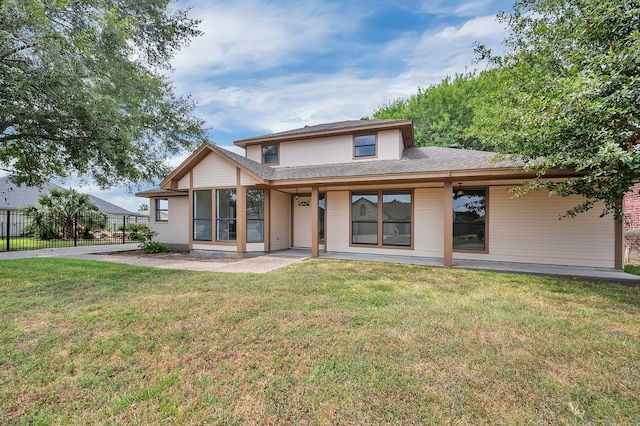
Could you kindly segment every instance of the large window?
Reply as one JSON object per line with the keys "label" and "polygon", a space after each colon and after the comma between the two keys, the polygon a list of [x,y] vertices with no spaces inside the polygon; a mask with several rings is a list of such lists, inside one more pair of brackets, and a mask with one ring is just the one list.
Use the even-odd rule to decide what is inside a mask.
{"label": "large window", "polygon": [[279,164],[279,145],[262,145],[262,164]]}
{"label": "large window", "polygon": [[352,244],[363,244],[378,245],[378,192],[354,192],[352,195]]}
{"label": "large window", "polygon": [[[374,192],[352,192],[352,244],[361,244],[381,246],[411,246],[412,242],[412,195],[411,191],[378,191]],[[379,200],[382,200],[382,211],[379,207]]]}
{"label": "large window", "polygon": [[212,241],[212,190],[197,190],[193,192],[193,239],[199,241]]}
{"label": "large window", "polygon": [[406,246],[411,246],[411,224],[412,208],[411,191],[389,191],[383,193],[383,245]]}
{"label": "large window", "polygon": [[354,137],[354,157],[358,158],[363,157],[372,157],[376,156],[376,135],[359,135]]}
{"label": "large window", "polygon": [[246,194],[247,203],[246,201],[247,239],[248,243],[264,242],[264,190],[260,189],[247,189]]}
{"label": "large window", "polygon": [[236,242],[236,189],[218,189],[216,192],[216,241],[225,242]]}
{"label": "large window", "polygon": [[156,199],[155,202],[155,209],[156,221],[159,222],[167,222],[168,220],[168,199]]}
{"label": "large window", "polygon": [[486,248],[485,239],[486,231],[485,227],[486,205],[486,189],[454,189],[453,198],[453,248],[461,250],[479,250],[484,251]]}

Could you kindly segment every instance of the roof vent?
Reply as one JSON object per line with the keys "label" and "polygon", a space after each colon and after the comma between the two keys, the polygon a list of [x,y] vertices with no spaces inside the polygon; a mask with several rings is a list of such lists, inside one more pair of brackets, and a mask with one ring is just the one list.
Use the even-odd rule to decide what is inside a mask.
{"label": "roof vent", "polygon": [[456,149],[460,149],[460,146],[456,143],[452,143],[454,144],[450,144],[449,143],[448,148]]}

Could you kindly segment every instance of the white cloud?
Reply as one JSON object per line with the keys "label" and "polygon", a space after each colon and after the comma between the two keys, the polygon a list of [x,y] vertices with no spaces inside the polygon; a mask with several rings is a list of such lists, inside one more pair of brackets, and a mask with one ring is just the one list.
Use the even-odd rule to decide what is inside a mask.
{"label": "white cloud", "polygon": [[310,1],[285,3],[263,2],[256,0],[243,0],[231,3],[223,2],[201,2],[193,5],[194,16],[202,20],[200,27],[204,35],[192,41],[190,46],[180,51],[173,62],[177,77],[182,78],[189,75],[198,75],[204,72],[211,76],[237,72],[254,72],[295,62],[297,52],[310,52],[327,49],[326,40],[338,31],[353,29],[354,21],[349,25],[341,25],[344,17],[338,10],[321,2]]}

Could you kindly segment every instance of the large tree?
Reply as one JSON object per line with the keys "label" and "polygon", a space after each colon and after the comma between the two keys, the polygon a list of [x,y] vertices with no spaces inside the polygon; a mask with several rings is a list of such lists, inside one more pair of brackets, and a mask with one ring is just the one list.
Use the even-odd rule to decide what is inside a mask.
{"label": "large tree", "polygon": [[[523,189],[544,187],[561,196],[579,194],[587,199],[570,211],[570,215],[589,209],[598,201],[604,202],[603,213],[615,212],[619,217],[622,213],[620,201],[631,185],[640,177],[640,2],[636,0],[520,0],[515,3],[513,12],[499,15],[500,20],[508,25],[510,35],[506,41],[506,54],[494,56],[482,46],[477,46],[481,58],[489,58],[500,70],[500,88],[490,102],[482,102],[477,106],[474,120],[476,136],[493,140],[505,153],[523,158],[532,168],[538,170],[538,180]],[[546,170],[554,168],[568,169],[580,172],[583,176],[560,182],[544,180]]]}
{"label": "large tree", "polygon": [[0,4],[0,167],[10,174],[15,183],[39,184],[53,177],[74,173],[95,181],[102,186],[152,180],[165,174],[164,159],[169,155],[191,147],[203,137],[202,121],[192,116],[194,105],[189,98],[176,96],[168,76],[172,56],[199,33],[196,20],[189,18],[186,10],[171,7],[168,0],[2,0]]}
{"label": "large tree", "polygon": [[487,71],[479,74],[471,73],[457,75],[452,78],[448,77],[437,84],[432,85],[425,89],[419,88],[417,93],[406,99],[398,99],[380,107],[373,115],[372,119],[411,119],[414,123],[416,146],[443,146],[456,145],[462,148],[489,150],[495,149],[492,141],[483,140],[477,135],[470,135],[469,130],[474,118],[475,113],[473,104],[474,100],[493,90],[495,79],[493,75],[496,71]]}

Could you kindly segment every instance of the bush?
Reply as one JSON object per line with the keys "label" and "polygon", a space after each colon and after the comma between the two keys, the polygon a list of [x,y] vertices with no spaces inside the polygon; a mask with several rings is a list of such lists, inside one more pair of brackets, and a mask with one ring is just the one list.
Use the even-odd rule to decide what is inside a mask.
{"label": "bush", "polygon": [[151,229],[149,225],[144,225],[133,223],[126,226],[124,229],[130,233],[129,238],[140,243],[139,247],[143,249],[148,253],[157,253],[169,251],[167,247],[158,242],[153,240],[157,236],[157,232]]}

